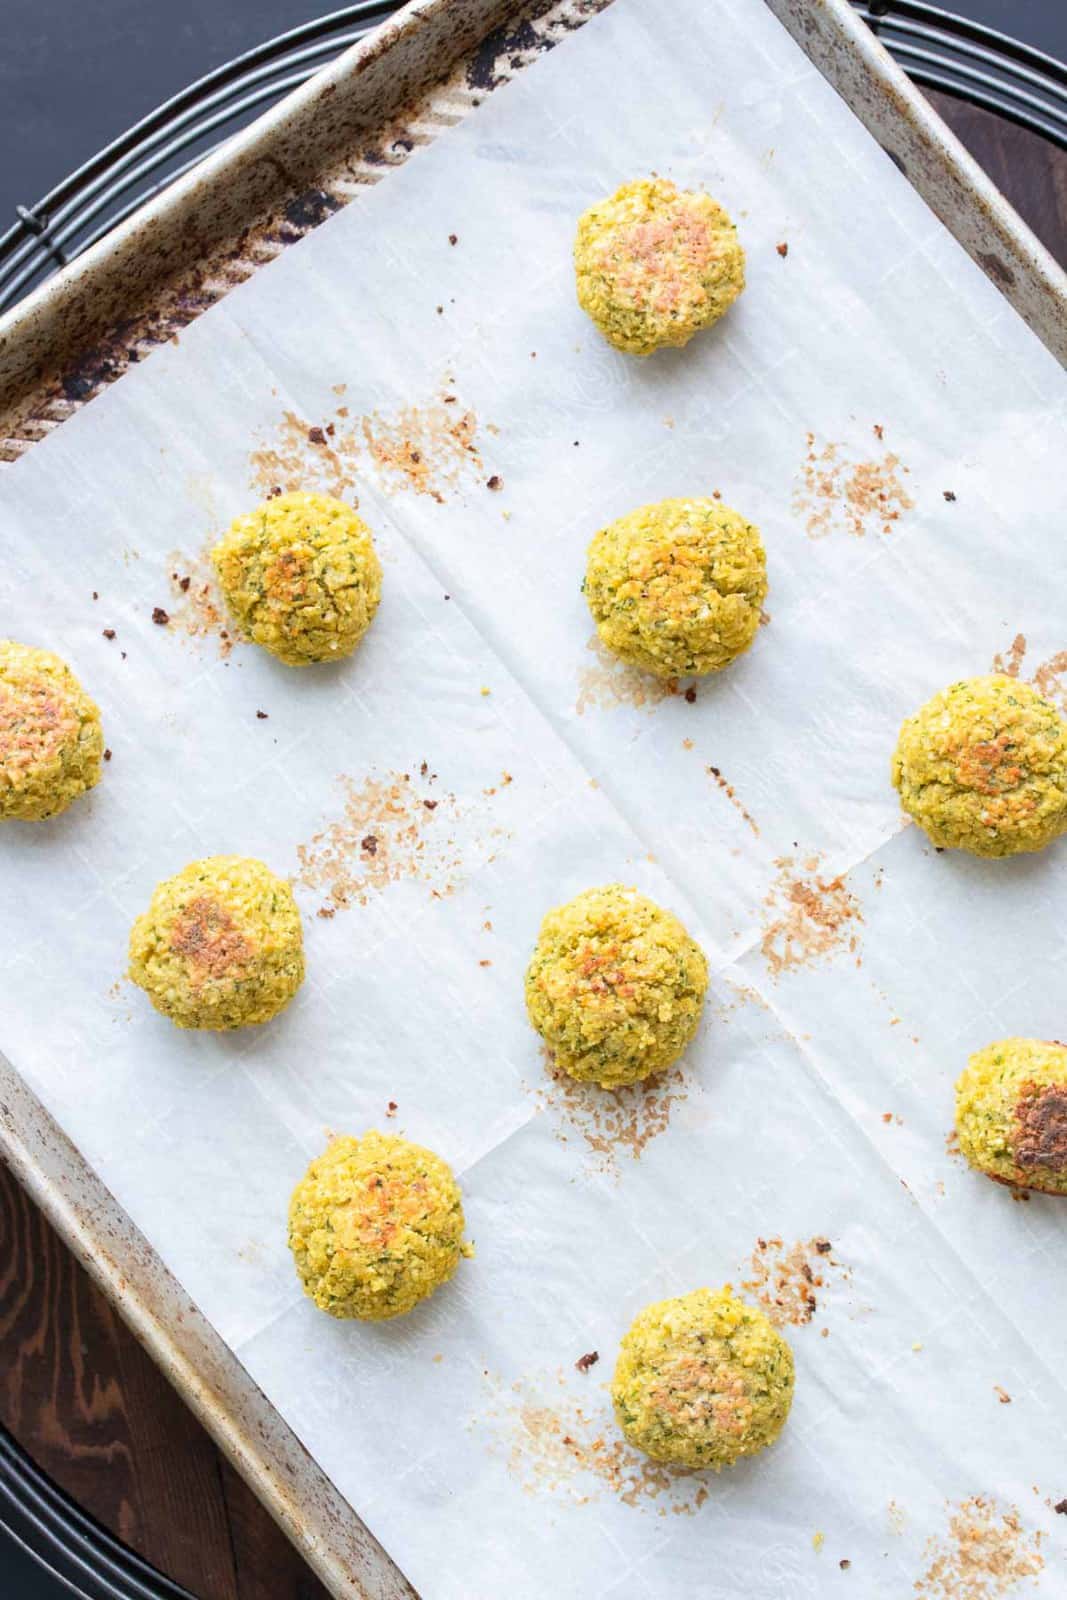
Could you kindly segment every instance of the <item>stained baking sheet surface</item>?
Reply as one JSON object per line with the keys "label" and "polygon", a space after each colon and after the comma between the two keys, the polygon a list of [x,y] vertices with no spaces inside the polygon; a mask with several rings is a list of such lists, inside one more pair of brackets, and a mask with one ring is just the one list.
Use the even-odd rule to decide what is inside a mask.
{"label": "stained baking sheet surface", "polygon": [[[1062,1035],[1064,850],[1008,864],[940,857],[899,818],[886,770],[899,719],[942,683],[1003,662],[1058,694],[1064,631],[1056,570],[1065,378],[760,4],[618,2],[466,122],[249,282],[4,474],[0,632],[59,649],[101,702],[111,760],[92,798],[51,824],[3,829],[0,946],[6,993],[0,1043],[308,1447],[425,1595],[823,1595],[849,1576],[870,1596],[961,1594],[966,1559],[1051,1595],[1061,1582],[1061,1211],[979,1182],[946,1149],[953,1079],[969,1051],[1002,1034]],[[543,910],[592,883],[630,881],[679,911],[709,953],[714,976],[705,1022],[681,1069],[617,1103],[554,1083],[522,1014],[522,974]],[[769,620],[750,654],[717,681],[661,698],[597,655],[579,586],[588,536],[642,500],[714,490],[762,526],[770,565]],[[605,1387],[619,1337],[646,1300],[730,1279],[784,1318],[798,1361],[797,1403],[783,1441],[765,1457],[711,1482],[651,1470],[614,1435]],[[331,1323],[300,1296],[283,1241],[287,1193],[329,1132],[389,1126],[440,1150],[460,1171],[477,1259],[417,1314],[392,1327]],[[291,1009],[264,1030],[222,1038],[173,1031],[122,978],[128,929],[158,879],[200,854],[257,854],[294,879],[306,921],[309,978]],[[222,634],[202,565],[204,544],[272,486],[320,486],[358,500],[382,548],[386,597],[360,654],[339,668],[295,674]],[[725,323],[687,349],[638,364],[604,347],[574,306],[569,251],[577,211],[624,179],[653,169],[710,188],[739,220],[750,286]]]}

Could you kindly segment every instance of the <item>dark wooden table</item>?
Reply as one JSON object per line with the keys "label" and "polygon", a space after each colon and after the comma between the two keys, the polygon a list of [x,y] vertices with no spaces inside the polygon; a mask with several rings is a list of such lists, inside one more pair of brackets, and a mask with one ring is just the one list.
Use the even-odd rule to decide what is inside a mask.
{"label": "dark wooden table", "polygon": [[[322,1588],[20,1188],[0,1164],[0,1419],[62,1487],[146,1558],[204,1600],[325,1600]],[[938,109],[1057,258],[1067,263],[1067,157],[1036,136],[943,95],[932,95]]]}

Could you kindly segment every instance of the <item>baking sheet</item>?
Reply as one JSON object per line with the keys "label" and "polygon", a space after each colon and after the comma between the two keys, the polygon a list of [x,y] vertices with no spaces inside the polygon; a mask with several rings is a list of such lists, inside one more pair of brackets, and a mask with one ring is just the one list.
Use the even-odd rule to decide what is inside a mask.
{"label": "baking sheet", "polygon": [[[870,1595],[1058,1592],[1062,1559],[1060,1210],[983,1185],[945,1151],[953,1079],[968,1051],[1003,1033],[1060,1033],[1062,850],[1020,863],[957,862],[902,827],[885,773],[899,719],[943,682],[1005,660],[1055,693],[1062,636],[1055,566],[1064,377],[759,4],[659,7],[621,0],[459,128],[273,264],[4,475],[0,630],[63,652],[101,703],[112,760],[91,799],[54,823],[0,835],[4,1048],[327,1472],[427,1597],[500,1594],[819,1595],[849,1581]],[[682,1067],[650,1092],[613,1102],[554,1084],[522,1014],[521,978],[542,910],[589,884],[622,877],[679,910],[710,955],[715,976],[705,1026]],[[657,700],[597,656],[578,586],[590,533],[640,500],[715,488],[762,525],[769,552],[769,623],[750,655],[719,681]],[[711,1482],[652,1471],[615,1440],[605,1390],[619,1335],[646,1300],[727,1278],[782,1306],[798,1360],[797,1400],[786,1436],[768,1456]],[[403,1325],[334,1325],[299,1296],[283,1240],[288,1191],[328,1131],[391,1126],[442,1151],[460,1170],[477,1260]],[[295,877],[307,927],[309,980],[289,1012],[248,1039],[178,1035],[121,980],[128,928],[157,880],[197,854],[256,853]],[[361,653],[338,670],[296,675],[218,634],[198,554],[267,486],[302,481],[357,497],[382,546],[386,599]],[[577,211],[627,177],[654,169],[710,187],[739,219],[750,287],[721,328],[684,350],[638,365],[600,345],[574,305],[568,253]]]}

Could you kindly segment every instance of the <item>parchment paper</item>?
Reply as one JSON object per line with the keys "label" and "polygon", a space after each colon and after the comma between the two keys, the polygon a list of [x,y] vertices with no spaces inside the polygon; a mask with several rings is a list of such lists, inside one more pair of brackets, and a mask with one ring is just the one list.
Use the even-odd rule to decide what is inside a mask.
{"label": "parchment paper", "polygon": [[[1062,619],[1064,376],[757,0],[620,0],[460,126],[263,271],[3,475],[0,632],[58,649],[101,703],[111,760],[94,795],[54,823],[0,832],[1,1044],[311,1451],[429,1600],[563,1596],[962,1596],[1063,1592],[1063,1235],[1067,1211],[1053,1199],[1019,1204],[946,1151],[954,1079],[970,1051],[1001,1035],[1064,1036],[1064,846],[1012,863],[939,856],[901,818],[886,774],[899,720],[941,685],[988,669],[997,652],[1055,692]],[[543,910],[593,883],[630,881],[678,911],[707,950],[715,973],[705,1023],[679,1074],[612,1111],[554,1085],[523,1012],[522,976]],[[717,680],[656,702],[596,658],[579,582],[595,528],[643,500],[715,490],[761,525],[769,552],[769,621],[749,655]],[[730,1279],[789,1315],[799,1374],[792,1420],[774,1451],[710,1482],[648,1471],[615,1441],[606,1389],[620,1335],[645,1301]],[[329,1131],[392,1127],[444,1153],[460,1174],[477,1258],[419,1312],[393,1326],[336,1325],[301,1296],[284,1243],[288,1192]],[[358,498],[384,553],[386,598],[363,649],[339,669],[291,672],[207,624],[197,552],[272,482],[320,484]],[[122,978],[128,929],[159,878],[216,851],[255,854],[299,881],[309,980],[274,1025],[228,1038],[177,1032]],[[625,179],[655,170],[710,189],[737,218],[750,269],[747,293],[713,334],[642,364],[609,351],[575,307],[569,251],[578,211]]]}

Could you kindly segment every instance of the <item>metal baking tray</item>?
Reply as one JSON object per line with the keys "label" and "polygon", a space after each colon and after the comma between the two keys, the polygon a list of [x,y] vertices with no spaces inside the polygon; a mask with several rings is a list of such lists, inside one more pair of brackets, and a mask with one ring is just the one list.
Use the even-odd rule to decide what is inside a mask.
{"label": "metal baking tray", "polygon": [[[567,37],[613,0],[564,0],[540,5],[504,0],[412,0],[396,15],[43,286],[0,323],[0,461],[14,459],[259,267],[406,161],[550,47],[566,48]],[[415,1593],[393,1562],[321,1472],[97,1177],[4,1058],[0,1055],[0,1153],[334,1595],[390,1600]],[[1056,357],[1067,366],[1067,278],[844,0],[764,0],[939,216]]]}

